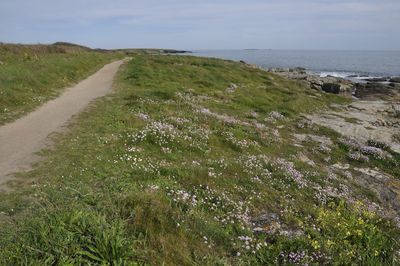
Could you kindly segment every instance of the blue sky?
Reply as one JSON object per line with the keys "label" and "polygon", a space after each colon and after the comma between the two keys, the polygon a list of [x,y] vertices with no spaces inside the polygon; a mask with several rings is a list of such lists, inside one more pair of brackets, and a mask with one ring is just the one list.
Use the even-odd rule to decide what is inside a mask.
{"label": "blue sky", "polygon": [[68,41],[87,45],[91,47],[112,48],[139,47],[188,49],[238,49],[251,48],[292,49],[341,49],[382,50],[400,50],[400,0],[262,0],[146,0],[70,0],[66,1],[48,0],[0,0],[0,41],[5,42],[34,43],[51,43],[57,41]]}

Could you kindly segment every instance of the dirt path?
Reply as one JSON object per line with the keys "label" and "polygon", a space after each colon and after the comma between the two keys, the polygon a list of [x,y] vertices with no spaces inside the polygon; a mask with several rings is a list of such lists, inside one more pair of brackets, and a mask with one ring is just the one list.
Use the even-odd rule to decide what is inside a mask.
{"label": "dirt path", "polygon": [[13,179],[12,174],[18,171],[26,170],[39,158],[34,154],[45,147],[48,142],[48,135],[54,132],[59,132],[72,116],[80,112],[94,99],[105,95],[111,89],[113,79],[123,60],[108,64],[97,72],[75,86],[68,89],[59,97],[46,103],[36,110],[26,116],[6,125],[0,127],[0,189],[5,187],[5,183]]}

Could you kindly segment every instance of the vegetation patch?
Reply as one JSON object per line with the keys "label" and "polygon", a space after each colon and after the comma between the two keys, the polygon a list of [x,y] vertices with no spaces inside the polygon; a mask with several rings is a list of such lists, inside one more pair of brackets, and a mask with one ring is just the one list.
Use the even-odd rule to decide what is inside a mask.
{"label": "vegetation patch", "polygon": [[[228,61],[192,57],[157,55],[137,55],[121,69],[115,87],[115,93],[99,101],[77,119],[69,132],[58,136],[55,148],[43,153],[49,158],[24,176],[38,180],[8,195],[0,195],[0,257],[3,265],[27,263],[45,265],[64,264],[123,265],[137,264],[212,265],[303,265],[307,264],[374,265],[399,263],[399,231],[385,211],[389,207],[375,197],[375,192],[358,183],[357,169],[375,167],[389,177],[398,170],[388,169],[384,162],[398,164],[400,160],[392,151],[373,146],[366,149],[328,129],[313,124],[300,115],[345,102],[343,98],[310,90],[303,85],[245,65]],[[354,160],[348,156],[348,152],[361,152],[369,161]]]}

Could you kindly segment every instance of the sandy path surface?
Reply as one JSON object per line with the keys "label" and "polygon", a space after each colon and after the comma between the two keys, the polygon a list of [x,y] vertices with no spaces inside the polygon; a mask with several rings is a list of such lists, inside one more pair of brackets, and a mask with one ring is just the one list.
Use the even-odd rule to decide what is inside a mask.
{"label": "sandy path surface", "polygon": [[48,144],[48,138],[49,134],[60,131],[72,116],[80,112],[94,99],[103,96],[109,92],[112,86],[113,79],[123,60],[107,64],[97,72],[75,86],[68,89],[59,97],[46,103],[26,116],[19,119],[13,122],[0,127],[0,188],[5,188],[5,183],[13,179],[13,173],[29,169],[39,157],[34,155]]}

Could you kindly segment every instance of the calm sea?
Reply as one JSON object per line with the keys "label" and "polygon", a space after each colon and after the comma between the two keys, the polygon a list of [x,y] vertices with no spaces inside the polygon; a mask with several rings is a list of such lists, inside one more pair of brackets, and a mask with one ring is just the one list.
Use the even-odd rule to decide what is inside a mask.
{"label": "calm sea", "polygon": [[375,77],[400,76],[400,51],[336,51],[314,50],[201,50],[192,52],[194,56],[213,57],[238,61],[240,60],[266,68],[287,68],[302,67],[312,73],[324,76],[330,75],[340,77],[358,76],[361,80],[364,76]]}

